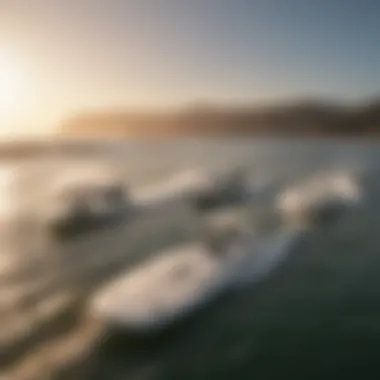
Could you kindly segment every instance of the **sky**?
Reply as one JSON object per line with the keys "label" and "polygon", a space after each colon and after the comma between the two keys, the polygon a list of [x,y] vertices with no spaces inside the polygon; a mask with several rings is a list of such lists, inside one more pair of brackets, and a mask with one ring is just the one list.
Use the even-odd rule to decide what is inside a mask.
{"label": "sky", "polygon": [[0,134],[50,131],[62,120],[79,111],[98,108],[161,107],[174,107],[201,101],[211,101],[227,103],[264,103],[302,97],[323,97],[353,101],[379,94],[380,72],[379,26],[380,4],[378,0],[98,0],[0,0]]}

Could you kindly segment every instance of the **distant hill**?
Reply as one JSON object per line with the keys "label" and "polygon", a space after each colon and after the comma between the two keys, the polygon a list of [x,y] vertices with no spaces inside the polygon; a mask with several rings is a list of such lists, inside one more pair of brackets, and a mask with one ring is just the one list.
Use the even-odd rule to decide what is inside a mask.
{"label": "distant hill", "polygon": [[319,102],[300,102],[291,104],[266,107],[230,107],[204,106],[190,107],[176,112],[166,113],[115,111],[93,112],[84,113],[68,120],[62,125],[62,132],[65,136],[78,137],[158,137],[181,136],[359,136],[380,135],[380,100],[363,106],[351,107]]}

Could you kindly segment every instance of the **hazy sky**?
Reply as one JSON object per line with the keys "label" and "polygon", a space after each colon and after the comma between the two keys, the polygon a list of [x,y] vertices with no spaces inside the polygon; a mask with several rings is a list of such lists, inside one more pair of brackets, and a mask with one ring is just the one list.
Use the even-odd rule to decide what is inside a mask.
{"label": "hazy sky", "polygon": [[[376,94],[380,88],[380,1],[376,0],[0,0],[0,77],[10,78],[7,82],[10,88],[14,76],[15,88],[12,101],[7,100],[7,90],[0,91],[0,108],[3,102],[3,111],[0,116],[3,126],[11,124],[25,127],[45,127],[76,110],[98,107],[149,106],[170,106],[200,100],[262,102],[305,95],[326,96],[335,98],[356,99]],[[1,56],[6,63],[2,67]]]}

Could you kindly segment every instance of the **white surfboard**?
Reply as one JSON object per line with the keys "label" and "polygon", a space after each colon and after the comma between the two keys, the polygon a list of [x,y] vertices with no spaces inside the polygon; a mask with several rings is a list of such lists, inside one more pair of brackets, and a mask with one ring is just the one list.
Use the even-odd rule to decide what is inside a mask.
{"label": "white surfboard", "polygon": [[274,240],[262,242],[257,236],[245,236],[231,243],[225,251],[215,252],[202,242],[198,242],[172,249],[159,255],[155,258],[132,271],[121,276],[107,285],[95,295],[90,304],[91,312],[94,316],[101,319],[107,324],[132,330],[143,331],[160,329],[187,315],[230,288],[252,281],[256,282],[261,280],[284,260],[299,235],[298,231],[284,231],[275,236]]}

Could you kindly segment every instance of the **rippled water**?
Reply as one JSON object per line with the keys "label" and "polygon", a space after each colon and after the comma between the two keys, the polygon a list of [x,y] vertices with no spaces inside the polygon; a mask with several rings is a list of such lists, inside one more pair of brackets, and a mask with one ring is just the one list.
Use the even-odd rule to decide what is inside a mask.
{"label": "rippled water", "polygon": [[[36,239],[37,233],[29,229],[15,235],[2,233],[0,262],[6,275],[14,268],[16,275],[8,280],[4,274],[0,279],[0,331],[4,349],[0,350],[0,357],[12,379],[31,378],[38,379],[61,372],[61,378],[96,379],[248,379],[273,379],[284,378],[309,379],[368,378],[368,373],[376,373],[380,341],[378,296],[380,265],[378,227],[380,219],[380,202],[375,188],[369,188],[372,197],[370,206],[344,223],[339,229],[313,231],[301,241],[285,264],[267,281],[258,288],[248,288],[217,302],[205,311],[165,337],[153,340],[137,342],[130,337],[112,337],[94,343],[102,328],[87,322],[68,323],[67,317],[59,319],[48,330],[40,343],[32,333],[35,326],[42,326],[59,309],[63,309],[75,298],[76,311],[85,309],[82,295],[87,295],[112,273],[117,271],[155,250],[196,235],[202,220],[186,207],[162,210],[147,218],[100,232],[87,238],[56,245]],[[106,161],[121,171],[125,182],[134,191],[183,170],[201,167],[220,170],[240,164],[248,168],[253,187],[267,194],[274,193],[285,183],[309,176],[324,168],[336,168],[374,172],[370,175],[375,181],[380,157],[380,148],[377,144],[341,143],[330,141],[267,141],[188,141],[145,143],[120,142],[100,145],[102,153],[87,157],[68,157],[62,153],[2,166],[0,177],[2,193],[0,208],[1,215],[9,219],[12,203],[21,208],[45,207],[42,196],[44,188],[55,177],[61,175],[64,168],[90,161]],[[14,336],[25,337],[25,328],[31,329],[30,344],[22,343],[15,349],[11,343]],[[10,182],[9,173],[22,173],[11,193],[6,189]],[[45,343],[52,356],[41,354]],[[82,353],[82,345],[91,348]],[[6,200],[12,194],[12,202]],[[77,371],[64,373],[73,368]]]}

